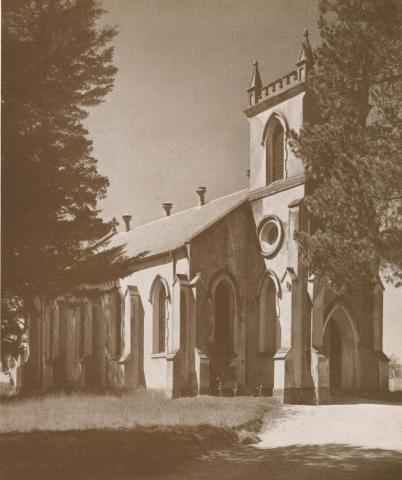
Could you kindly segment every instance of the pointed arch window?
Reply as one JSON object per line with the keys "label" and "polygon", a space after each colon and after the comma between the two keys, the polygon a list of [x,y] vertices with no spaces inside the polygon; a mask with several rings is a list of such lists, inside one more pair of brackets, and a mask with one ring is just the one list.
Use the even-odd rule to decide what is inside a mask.
{"label": "pointed arch window", "polygon": [[123,321],[122,308],[122,300],[120,292],[116,292],[115,295],[114,313],[113,332],[113,350],[116,357],[120,356],[122,352],[122,328],[123,324],[122,319]]}
{"label": "pointed arch window", "polygon": [[44,344],[45,352],[45,361],[50,362],[54,361],[59,355],[59,309],[56,301],[46,307],[45,326],[44,324],[45,346]]}
{"label": "pointed arch window", "polygon": [[234,300],[232,291],[228,282],[223,280],[216,286],[214,297],[214,318],[215,322],[214,329],[214,345],[219,348],[223,355],[230,355],[234,350]]}
{"label": "pointed arch window", "polygon": [[276,307],[278,293],[272,278],[267,276],[263,281],[260,292],[259,299],[259,352],[266,352],[274,355],[281,343],[281,330]]}
{"label": "pointed arch window", "polygon": [[92,330],[91,347],[91,351],[93,355],[98,355],[99,350],[101,345],[101,340],[100,336],[101,330],[101,303],[100,299],[93,299],[91,306],[91,326]]}
{"label": "pointed arch window", "polygon": [[283,128],[277,120],[275,127],[272,137],[272,182],[283,178],[284,174],[284,132]]}
{"label": "pointed arch window", "polygon": [[212,392],[217,392],[219,383],[223,381],[223,385],[228,382],[237,382],[240,373],[238,361],[242,355],[238,349],[240,337],[238,335],[237,321],[238,311],[238,298],[236,286],[231,277],[224,272],[220,272],[213,280],[210,287],[212,303],[212,322],[210,334],[210,386]]}
{"label": "pointed arch window", "polygon": [[166,335],[168,311],[168,293],[164,284],[159,278],[153,287],[152,303],[153,305],[153,344],[152,349],[154,354],[162,353],[166,352]]}
{"label": "pointed arch window", "polygon": [[51,306],[47,308],[47,314],[45,318],[45,361],[52,361],[54,358],[55,328],[55,315],[54,308]]}
{"label": "pointed arch window", "polygon": [[108,313],[107,316],[107,346],[109,354],[114,360],[120,358],[123,350],[123,337],[122,333],[123,325],[123,318],[124,318],[122,310],[123,306],[120,289],[116,289],[107,295],[105,299]]}
{"label": "pointed arch window", "polygon": [[286,135],[284,127],[282,123],[276,115],[267,124],[265,140],[266,156],[266,183],[268,184],[281,179],[285,177],[286,140]]}

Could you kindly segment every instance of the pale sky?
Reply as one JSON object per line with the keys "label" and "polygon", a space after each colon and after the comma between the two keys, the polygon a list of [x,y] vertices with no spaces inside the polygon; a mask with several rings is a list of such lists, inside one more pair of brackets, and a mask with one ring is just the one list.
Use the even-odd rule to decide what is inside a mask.
{"label": "pale sky", "polygon": [[[166,201],[174,202],[174,212],[194,206],[197,200],[194,191],[200,185],[208,187],[208,200],[245,188],[248,182],[246,171],[249,167],[249,125],[242,111],[247,107],[246,90],[250,81],[253,60],[259,59],[263,83],[267,83],[292,70],[300,52],[304,27],[310,30],[312,44],[318,43],[316,23],[318,15],[317,0],[102,0],[107,13],[105,23],[117,25],[120,33],[115,40],[115,64],[119,68],[114,89],[103,104],[93,110],[87,123],[99,163],[99,171],[108,177],[111,183],[106,200],[101,203],[104,218],[108,220],[126,213],[133,215],[133,224],[141,224],[163,216],[161,204]],[[395,353],[402,359],[402,290],[386,289],[384,314],[384,350],[386,354]]]}

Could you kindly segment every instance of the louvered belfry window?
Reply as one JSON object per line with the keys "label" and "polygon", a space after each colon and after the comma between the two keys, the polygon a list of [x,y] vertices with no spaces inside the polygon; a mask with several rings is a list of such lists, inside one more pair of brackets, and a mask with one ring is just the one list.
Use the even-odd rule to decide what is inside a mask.
{"label": "louvered belfry window", "polygon": [[272,164],[272,182],[283,178],[284,174],[284,131],[281,125],[277,121],[275,127],[272,137],[272,158],[271,156]]}

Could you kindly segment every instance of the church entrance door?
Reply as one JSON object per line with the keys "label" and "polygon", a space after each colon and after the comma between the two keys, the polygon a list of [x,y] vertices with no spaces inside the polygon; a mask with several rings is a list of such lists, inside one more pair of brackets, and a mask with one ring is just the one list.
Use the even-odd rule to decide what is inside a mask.
{"label": "church entrance door", "polygon": [[216,287],[214,293],[213,305],[214,309],[213,322],[213,332],[212,345],[210,359],[210,380],[212,392],[219,394],[223,393],[223,390],[232,387],[236,380],[236,373],[234,365],[235,358],[234,343],[234,330],[235,298],[230,283],[223,279]]}
{"label": "church entrance door", "polygon": [[324,326],[324,353],[329,359],[329,385],[332,392],[348,391],[357,388],[357,371],[358,363],[357,334],[355,330],[351,319],[347,311],[341,305],[333,310],[328,316]]}

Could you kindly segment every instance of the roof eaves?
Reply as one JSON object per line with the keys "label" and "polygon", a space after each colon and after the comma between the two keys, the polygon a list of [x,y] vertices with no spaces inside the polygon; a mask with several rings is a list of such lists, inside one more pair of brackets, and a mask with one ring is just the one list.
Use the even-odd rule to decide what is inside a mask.
{"label": "roof eaves", "polygon": [[184,246],[186,245],[181,245],[172,249],[163,250],[152,252],[151,254],[142,256],[142,257],[137,258],[135,263],[139,264],[148,262],[149,261],[153,261],[159,257],[169,256],[174,253],[179,251],[186,247]]}

